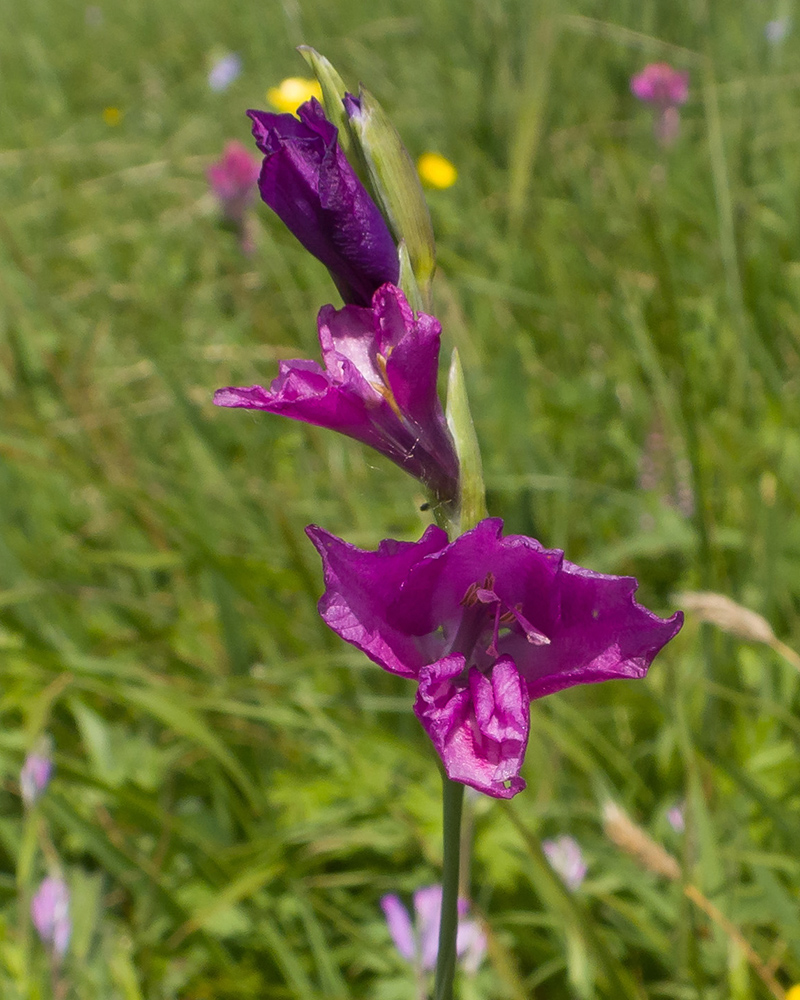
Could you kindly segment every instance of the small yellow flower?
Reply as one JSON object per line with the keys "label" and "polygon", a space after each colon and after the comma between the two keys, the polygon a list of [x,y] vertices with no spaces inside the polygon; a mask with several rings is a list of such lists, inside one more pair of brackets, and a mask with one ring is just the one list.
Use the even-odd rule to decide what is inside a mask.
{"label": "small yellow flower", "polygon": [[299,106],[314,97],[321,102],[322,96],[321,87],[316,80],[294,77],[290,77],[283,80],[279,86],[268,89],[266,96],[267,101],[278,111],[284,113],[295,113]]}
{"label": "small yellow flower", "polygon": [[113,106],[110,106],[103,109],[102,116],[103,120],[107,126],[112,127],[119,125],[121,122],[123,115],[122,111],[118,108]]}
{"label": "small yellow flower", "polygon": [[450,187],[456,182],[458,175],[457,169],[450,161],[440,154],[432,152],[426,152],[421,155],[417,162],[417,169],[422,182],[429,187],[443,189]]}
{"label": "small yellow flower", "polygon": [[800,984],[791,987],[786,994],[785,1000],[800,1000]]}

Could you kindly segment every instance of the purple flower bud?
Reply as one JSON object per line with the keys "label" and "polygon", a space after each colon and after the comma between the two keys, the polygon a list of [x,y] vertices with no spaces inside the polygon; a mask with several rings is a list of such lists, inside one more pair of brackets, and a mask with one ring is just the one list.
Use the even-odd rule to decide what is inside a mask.
{"label": "purple flower bud", "polygon": [[71,924],[69,914],[69,891],[67,885],[60,877],[46,877],[41,884],[31,903],[31,917],[41,940],[46,946],[50,947],[57,958],[61,958],[65,954],[71,934]]}
{"label": "purple flower bud", "polygon": [[39,753],[31,753],[26,758],[20,773],[20,789],[24,805],[28,808],[32,807],[44,792],[51,778],[53,767],[51,759],[43,754]]}
{"label": "purple flower bud", "polygon": [[514,535],[502,538],[502,520],[487,518],[449,544],[444,530],[431,525],[417,543],[384,540],[375,553],[359,549],[312,525],[306,531],[322,556],[326,590],[319,604],[320,615],[332,629],[388,671],[419,682],[414,710],[442,759],[447,776],[498,798],[510,798],[526,786],[519,774],[528,739],[530,701],[577,684],[644,676],[657,652],[680,630],[684,618],[680,611],[665,621],[635,602],[636,579],[596,573],[566,561],[561,551],[544,549],[535,539]]}
{"label": "purple flower bud", "polygon": [[304,247],[328,268],[345,302],[368,306],[375,291],[385,283],[398,284],[399,264],[396,246],[383,217],[339,147],[337,128],[327,120],[318,101],[313,99],[298,108],[299,119],[289,114],[276,114],[254,110],[248,111],[257,145],[265,155],[259,181],[262,198],[284,222]]}
{"label": "purple flower bud", "polygon": [[268,390],[260,386],[218,389],[213,400],[217,405],[265,410],[338,431],[370,445],[427,485],[442,499],[455,497],[458,471],[457,460],[437,393],[436,382],[441,328],[434,316],[413,313],[400,290],[388,284],[374,293],[371,309],[349,304],[339,311],[328,305],[320,311],[318,321],[324,368],[314,361],[297,360],[280,363],[279,374]]}
{"label": "purple flower bud", "polygon": [[[393,942],[401,956],[423,972],[435,969],[438,955],[439,930],[441,921],[442,885],[435,885],[417,890],[414,894],[414,922],[397,895],[386,895],[380,901]],[[466,917],[468,906],[466,900],[460,899],[458,903],[458,922],[456,950],[464,969],[469,973],[476,972],[486,952],[486,936],[479,923]]]}
{"label": "purple flower bud", "polygon": [[554,839],[542,841],[542,848],[551,866],[560,877],[570,891],[576,891],[584,880],[587,870],[587,866],[580,846],[576,840],[567,834]]}

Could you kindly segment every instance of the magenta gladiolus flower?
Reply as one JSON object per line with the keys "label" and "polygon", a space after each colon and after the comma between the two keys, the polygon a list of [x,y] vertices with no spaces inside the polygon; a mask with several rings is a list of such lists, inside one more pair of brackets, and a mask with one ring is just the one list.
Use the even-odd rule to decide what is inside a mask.
{"label": "magenta gladiolus flower", "polygon": [[51,778],[53,767],[52,759],[40,753],[31,753],[26,758],[20,773],[20,789],[23,801],[27,808],[31,808],[44,792]]}
{"label": "magenta gladiolus flower", "polygon": [[226,218],[235,223],[241,223],[247,209],[253,201],[260,170],[260,162],[242,143],[232,139],[226,144],[222,158],[209,167],[207,173],[209,182]]}
{"label": "magenta gladiolus flower", "polygon": [[69,893],[67,885],[62,879],[55,877],[47,877],[42,882],[31,903],[31,916],[35,927],[43,943],[52,948],[54,954],[59,958],[65,954],[71,933],[71,923],[69,913]]}
{"label": "magenta gladiolus flower", "polygon": [[510,798],[526,786],[519,774],[528,741],[530,701],[577,684],[644,676],[655,655],[681,628],[683,617],[680,611],[665,621],[635,602],[636,579],[599,574],[567,562],[561,551],[544,549],[538,541],[522,536],[502,537],[502,520],[487,518],[449,544],[444,530],[431,525],[416,544],[384,540],[376,552],[360,550],[313,525],[306,530],[322,557],[326,589],[318,608],[328,626],[387,670],[419,682],[414,711],[442,759],[447,776],[498,798]]}
{"label": "magenta gladiolus flower", "polygon": [[299,119],[290,114],[277,114],[253,110],[248,111],[257,145],[265,155],[259,181],[262,198],[284,222],[304,247],[328,268],[345,302],[368,306],[375,291],[385,283],[397,284],[399,276],[399,261],[396,246],[383,217],[339,147],[336,127],[327,120],[319,102],[313,98],[298,109]]}
{"label": "magenta gladiolus flower", "polygon": [[662,146],[669,146],[677,138],[680,121],[678,107],[687,101],[689,76],[688,72],[676,70],[667,63],[654,63],[648,65],[631,79],[631,90],[638,99],[653,106],[655,114],[654,129],[656,137]]}
{"label": "magenta gladiolus flower", "polygon": [[434,317],[420,313],[415,316],[400,289],[387,284],[374,293],[371,308],[349,305],[339,310],[329,305],[320,310],[318,324],[324,367],[313,361],[297,360],[280,363],[279,374],[268,390],[260,386],[218,389],[213,400],[217,405],[265,410],[338,431],[370,445],[429,486],[438,497],[449,498],[455,496],[458,465],[436,389],[441,326]]}
{"label": "magenta gladiolus flower", "polygon": [[587,866],[580,846],[576,840],[568,835],[562,835],[557,838],[543,841],[542,848],[552,868],[560,877],[570,891],[576,891],[584,880],[587,870]]}
{"label": "magenta gladiolus flower", "polygon": [[[382,897],[381,904],[393,942],[401,956],[421,971],[432,971],[437,963],[442,901],[442,885],[436,885],[416,890],[413,898],[415,918],[414,922],[398,896],[392,894]],[[467,901],[459,898],[458,905],[459,914],[456,951],[466,972],[474,973],[478,969],[486,951],[486,936],[479,923],[466,918],[468,907]]]}

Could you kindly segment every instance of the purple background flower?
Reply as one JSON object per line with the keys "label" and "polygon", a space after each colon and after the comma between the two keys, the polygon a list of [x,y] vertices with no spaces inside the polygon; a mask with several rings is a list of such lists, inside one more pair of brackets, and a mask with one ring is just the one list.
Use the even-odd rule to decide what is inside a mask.
{"label": "purple background flower", "polygon": [[61,957],[66,951],[71,933],[71,925],[69,913],[69,890],[63,879],[56,877],[47,877],[42,882],[31,903],[31,918],[43,943],[51,947],[56,956]]}
{"label": "purple background flower", "polygon": [[242,71],[242,62],[240,56],[234,53],[229,53],[216,61],[210,70],[208,76],[208,85],[212,91],[221,92],[225,90],[238,78]]}
{"label": "purple background flower", "polygon": [[574,838],[568,835],[562,835],[554,839],[548,839],[542,842],[542,848],[550,864],[554,870],[561,878],[570,891],[576,891],[584,880],[587,870],[587,866],[580,846]]}
{"label": "purple background flower", "polygon": [[226,145],[221,159],[210,166],[207,172],[208,179],[214,193],[219,200],[223,212],[227,218],[235,222],[240,222],[255,196],[256,184],[260,170],[260,162],[242,143],[232,139]]}
{"label": "purple background flower", "polygon": [[654,63],[648,65],[631,79],[631,90],[636,97],[644,102],[658,105],[664,107],[684,104],[688,98],[688,88],[689,76],[688,72],[676,70],[667,63]]}
{"label": "purple background flower", "polygon": [[306,249],[328,268],[345,302],[368,306],[376,289],[386,283],[396,284],[399,277],[399,264],[396,246],[382,215],[348,162],[338,143],[336,127],[327,120],[319,102],[313,99],[298,108],[299,120],[292,115],[250,110],[256,144],[265,155],[259,183],[262,198],[284,222]]}
{"label": "purple background flower", "polygon": [[[393,942],[401,956],[422,971],[430,971],[435,968],[438,955],[438,942],[441,919],[442,885],[435,885],[417,890],[414,894],[414,922],[398,896],[392,894],[382,897],[381,904]],[[468,903],[460,898],[458,905],[459,911],[456,950],[466,972],[473,973],[478,969],[486,951],[486,936],[479,923],[466,917]]]}
{"label": "purple background flower", "polygon": [[450,544],[444,531],[431,525],[416,544],[385,540],[375,552],[361,550],[312,525],[307,531],[323,560],[326,590],[318,606],[322,617],[332,629],[390,672],[417,679],[419,685],[414,710],[442,758],[448,776],[496,797],[509,798],[526,786],[519,774],[527,743],[530,701],[576,684],[644,676],[656,653],[680,630],[684,616],[679,612],[664,621],[635,602],[636,579],[599,574],[569,563],[558,550],[546,550],[534,539],[514,535],[503,538],[501,520],[488,518]]}
{"label": "purple background flower", "polygon": [[20,789],[24,804],[29,808],[33,806],[46,789],[52,774],[53,764],[50,758],[40,753],[31,753],[26,758],[20,773]]}
{"label": "purple background flower", "polygon": [[375,448],[445,499],[456,494],[457,461],[436,389],[441,327],[435,318],[422,313],[415,316],[400,290],[388,284],[374,294],[371,309],[351,305],[339,310],[325,305],[318,317],[319,335],[325,368],[313,361],[297,360],[280,363],[279,374],[268,390],[260,386],[219,389],[213,398],[217,405],[265,410],[341,432]]}

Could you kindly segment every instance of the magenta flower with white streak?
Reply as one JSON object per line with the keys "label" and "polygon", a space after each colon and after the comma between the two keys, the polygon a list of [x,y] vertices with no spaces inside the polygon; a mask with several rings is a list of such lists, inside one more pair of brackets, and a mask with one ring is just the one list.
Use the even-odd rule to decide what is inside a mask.
{"label": "magenta flower with white streak", "polygon": [[294,360],[280,363],[279,374],[268,389],[258,386],[219,389],[213,398],[216,405],[264,410],[337,431],[373,447],[430,488],[438,498],[449,499],[457,493],[458,464],[436,388],[441,326],[433,316],[413,312],[400,289],[387,283],[374,293],[370,309],[350,304],[339,310],[330,305],[323,307],[317,320],[324,368],[314,361]]}
{"label": "magenta flower with white streak", "polygon": [[657,652],[682,628],[681,611],[664,621],[634,601],[636,579],[595,573],[567,561],[561,551],[544,549],[537,540],[517,535],[502,537],[502,520],[488,518],[449,544],[445,531],[431,525],[417,543],[383,540],[376,552],[361,550],[313,525],[306,531],[322,557],[326,590],[319,604],[320,615],[332,629],[388,671],[418,681],[414,711],[438,751],[448,777],[497,798],[510,798],[526,787],[520,773],[529,734],[529,702],[577,684],[644,676]]}
{"label": "magenta flower with white streak", "polygon": [[[413,899],[414,921],[398,896],[391,894],[382,897],[381,904],[393,942],[399,953],[417,969],[426,972],[434,969],[437,961],[442,901],[442,885],[435,885],[415,891]],[[459,898],[458,905],[459,916],[456,945],[456,951],[465,971],[472,973],[476,972],[486,953],[486,936],[479,923],[466,918],[468,907],[467,901]]]}

